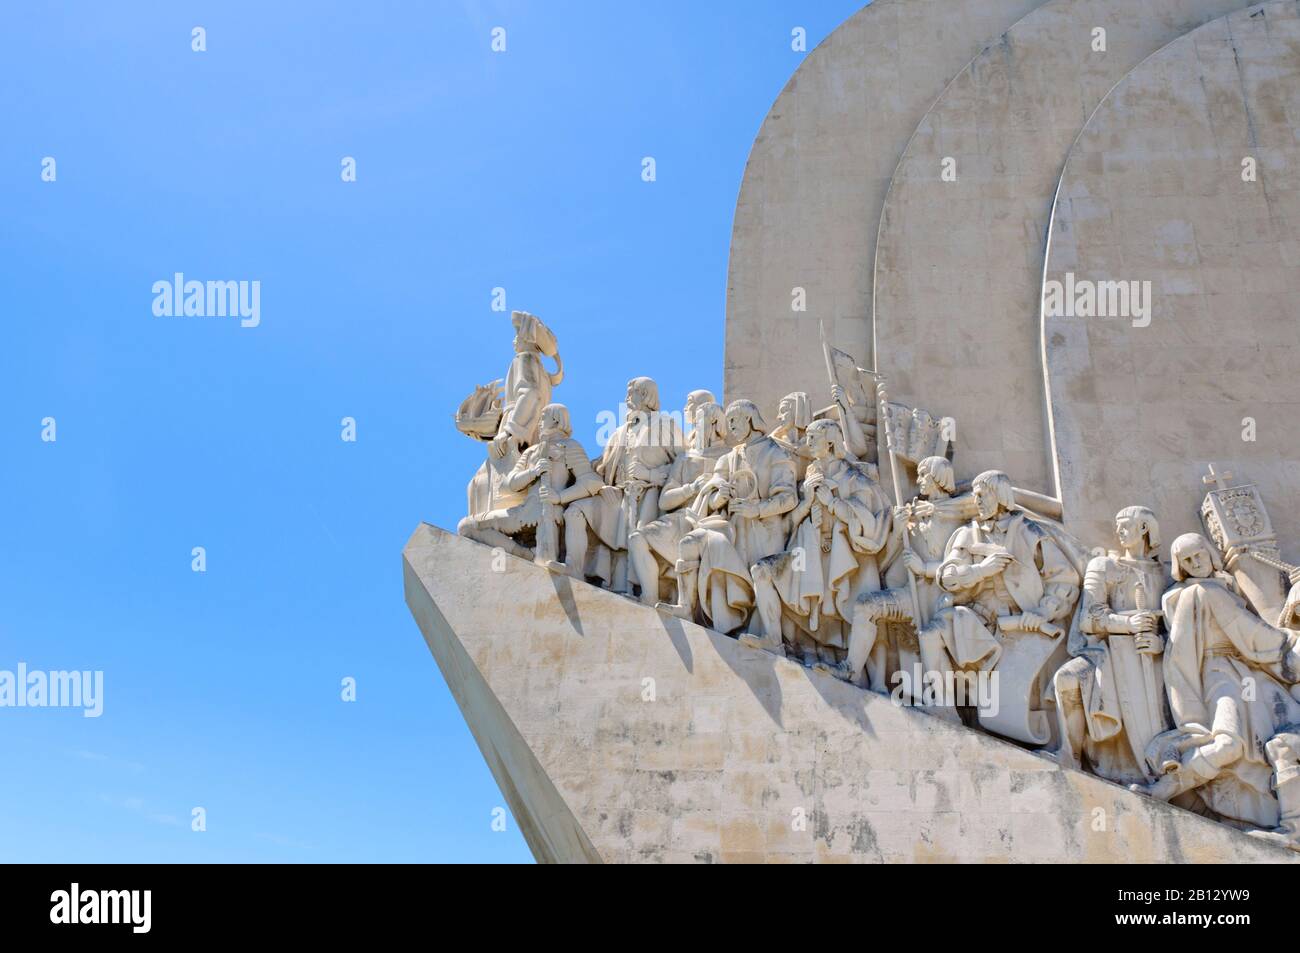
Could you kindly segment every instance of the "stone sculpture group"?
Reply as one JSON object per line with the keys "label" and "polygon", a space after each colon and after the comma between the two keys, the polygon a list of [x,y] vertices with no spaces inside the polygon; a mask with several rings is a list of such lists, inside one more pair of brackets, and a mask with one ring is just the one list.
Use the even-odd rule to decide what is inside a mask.
{"label": "stone sculpture group", "polygon": [[[1175,538],[1164,555],[1157,514],[1139,504],[1118,510],[1111,549],[1092,548],[1063,529],[1056,501],[1019,489],[1006,473],[990,469],[963,486],[955,478],[949,422],[889,401],[881,377],[823,341],[830,404],[818,410],[805,392],[786,395],[771,425],[750,399],[721,406],[707,389],[691,392],[680,415],[662,410],[657,384],[646,376],[628,381],[624,419],[594,461],[573,434],[569,411],[551,399],[564,374],[555,336],[535,315],[514,311],[515,354],[505,378],[475,389],[455,414],[458,430],[487,444],[486,458],[471,481],[460,534],[576,579],[591,582],[843,680],[1009,739],[1075,767],[1300,851],[1300,569],[1283,562],[1259,492],[1211,469],[1201,517],[1206,532]],[[976,683],[993,686],[992,704]]]}

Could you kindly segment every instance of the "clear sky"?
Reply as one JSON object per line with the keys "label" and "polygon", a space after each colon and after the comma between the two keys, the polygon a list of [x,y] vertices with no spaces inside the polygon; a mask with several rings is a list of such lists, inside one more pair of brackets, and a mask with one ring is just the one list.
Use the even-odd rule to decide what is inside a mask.
{"label": "clear sky", "polygon": [[[527,861],[531,857],[513,822],[494,832],[491,812],[504,802],[403,601],[400,550],[420,519],[454,529],[483,447],[455,432],[451,413],[475,385],[504,375],[512,350],[508,315],[492,311],[492,288],[506,288],[506,306],[536,312],[557,332],[567,374],[555,397],[571,406],[576,434],[594,451],[597,413],[617,408],[629,376],[655,376],[670,408],[697,386],[720,392],[726,268],[734,205],[749,148],[766,112],[805,54],[791,50],[791,29],[805,27],[810,49],[862,5],[858,0],[657,0],[653,2],[87,2],[5,4],[0,20],[0,260],[4,337],[0,403],[4,565],[0,577],[0,669],[103,671],[103,715],[53,708],[0,708],[0,861]],[[188,279],[260,282],[260,325],[244,328],[237,317],[156,317],[153,285],[180,272]],[[342,158],[355,158],[356,182],[342,182]],[[641,180],[644,156],[656,159],[656,182]],[[190,830],[193,808],[206,809],[206,831]],[[492,31],[505,28],[506,52],[491,51]],[[356,419],[356,441],[342,440],[342,418]],[[206,572],[193,572],[193,548],[206,549]],[[192,50],[194,26],[206,29],[206,51]],[[343,678],[355,678],[356,701],[341,699]]]}

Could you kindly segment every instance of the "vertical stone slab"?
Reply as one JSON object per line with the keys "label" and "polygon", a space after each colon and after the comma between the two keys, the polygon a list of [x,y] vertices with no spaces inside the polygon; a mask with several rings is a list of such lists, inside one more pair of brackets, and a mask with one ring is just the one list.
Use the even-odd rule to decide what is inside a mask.
{"label": "vertical stone slab", "polygon": [[[748,160],[735,214],[728,279],[724,388],[727,399],[750,397],[770,415],[785,392],[804,389],[825,404],[828,387],[818,336],[818,318],[824,319],[833,341],[865,362],[871,339],[871,272],[880,212],[891,175],[917,123],[951,79],[989,39],[1001,33],[1042,0],[875,0],[840,26],[804,59],[762,124]],[[809,310],[801,315],[791,311],[791,288],[805,288]]]}
{"label": "vertical stone slab", "polygon": [[[1041,363],[1039,296],[1047,230],[1057,183],[1070,146],[1101,99],[1136,63],[1191,28],[1240,6],[1240,0],[1053,0],[1030,13],[980,53],[953,81],[916,129],[895,172],[881,218],[875,265],[874,318],[876,366],[892,379],[891,396],[957,420],[956,465],[962,478],[993,467],[1009,472],[1020,487],[1055,495]],[[945,159],[955,160],[956,181],[942,181]],[[1105,52],[1094,51],[1097,29],[1105,29]]]}
{"label": "vertical stone slab", "polygon": [[[1286,554],[1294,558],[1300,530],[1300,204],[1300,14],[1293,0],[1250,7],[1197,29],[1170,44],[1134,69],[1105,99],[1075,144],[1062,177],[1051,228],[1045,280],[1150,280],[1153,298],[1149,327],[1118,318],[1043,317],[1044,348],[1065,513],[1088,538],[1099,539],[1118,507],[1131,502],[1154,505],[1166,537],[1199,529],[1198,513],[1207,463],[1258,485]],[[1254,159],[1258,180],[1243,182],[1243,160]],[[1248,441],[1250,418],[1257,440]]]}

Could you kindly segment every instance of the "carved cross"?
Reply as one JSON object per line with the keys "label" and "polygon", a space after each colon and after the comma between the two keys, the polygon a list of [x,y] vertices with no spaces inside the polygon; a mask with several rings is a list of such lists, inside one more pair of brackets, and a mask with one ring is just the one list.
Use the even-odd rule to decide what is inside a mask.
{"label": "carved cross", "polygon": [[1227,482],[1235,477],[1231,472],[1223,473],[1216,473],[1212,462],[1209,466],[1209,474],[1203,477],[1203,484],[1208,485],[1217,484],[1218,490],[1223,490],[1228,488]]}

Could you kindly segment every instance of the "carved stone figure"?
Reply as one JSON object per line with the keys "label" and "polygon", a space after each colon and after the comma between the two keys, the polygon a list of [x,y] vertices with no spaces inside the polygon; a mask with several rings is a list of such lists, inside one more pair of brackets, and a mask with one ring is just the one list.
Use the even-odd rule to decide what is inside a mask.
{"label": "carved stone figure", "polygon": [[[712,477],[719,458],[727,451],[724,411],[717,403],[704,403],[692,408],[688,398],[688,415],[693,425],[687,450],[676,457],[659,496],[660,517],[629,533],[628,550],[634,573],[640,584],[640,601],[647,605],[656,605],[661,597],[661,582],[668,577],[676,579],[676,566],[681,554],[681,542],[699,523],[699,512],[693,506],[705,485]],[[681,606],[689,602],[679,591],[675,605]]]}
{"label": "carved stone figure", "polygon": [[[549,404],[541,411],[539,440],[521,454],[504,481],[509,491],[522,497],[521,501],[506,508],[464,518],[457,527],[460,534],[491,546],[499,546],[519,558],[535,558],[538,563],[554,570],[563,568],[558,560],[558,546],[565,505],[599,491],[601,480],[593,471],[586,453],[578,441],[574,440],[568,410],[562,404]],[[530,535],[535,540],[536,552],[530,549]]]}
{"label": "carved stone figure", "polygon": [[750,568],[761,558],[783,551],[789,535],[788,513],[797,505],[794,462],[780,445],[766,434],[767,427],[758,408],[749,400],[736,400],[726,408],[725,419],[731,449],[719,459],[696,504],[700,517],[699,526],[682,540],[678,564],[679,588],[691,601],[677,605],[675,612],[688,617],[698,612],[718,631],[729,633],[745,625],[755,602]]}
{"label": "carved stone figure", "polygon": [[[558,386],[563,378],[563,366],[554,334],[533,314],[517,311],[512,313],[512,322],[516,332],[514,342],[516,353],[505,378],[501,422],[491,445],[491,451],[495,457],[506,457],[512,450],[518,451],[536,442],[542,409],[549,403],[553,387]],[[542,355],[556,360],[556,372],[547,372],[542,362]]]}
{"label": "carved stone figure", "polygon": [[1062,739],[1057,759],[1065,766],[1079,768],[1084,762],[1095,774],[1120,784],[1144,783],[1152,778],[1144,755],[1149,743],[1167,728],[1160,654],[1163,650],[1157,597],[1166,589],[1165,569],[1158,561],[1160,542],[1158,521],[1147,507],[1131,506],[1115,515],[1118,550],[1094,558],[1087,564],[1081,600],[1069,637],[1070,660],[1056,671],[1053,682]]}
{"label": "carved stone figure", "polygon": [[[455,416],[456,427],[464,434],[488,444],[486,459],[469,483],[467,490],[467,515],[472,517],[501,512],[521,503],[523,497],[505,487],[506,478],[513,468],[522,449],[535,441],[542,409],[550,400],[552,388],[562,382],[563,372],[555,336],[538,318],[525,312],[512,313],[515,355],[506,377],[478,387],[461,405]],[[541,361],[542,355],[554,357],[557,369],[554,373],[547,372]]]}
{"label": "carved stone figure", "polygon": [[874,461],[877,453],[877,404],[872,372],[860,367],[852,356],[827,344],[823,330],[822,341],[831,389],[832,406],[817,412],[816,418],[838,419],[844,431],[846,446],[852,456],[863,461]]}
{"label": "carved stone figure", "polygon": [[1043,681],[1050,678],[1049,660],[1063,646],[1065,631],[1058,623],[1071,613],[1079,593],[1080,575],[1047,529],[1016,506],[1011,479],[999,471],[985,471],[971,483],[978,516],[952,536],[937,577],[941,588],[954,595],[955,606],[941,610],[919,635],[923,663],[927,672],[997,672],[999,702],[996,713],[979,713],[981,726],[1027,744],[1045,745],[1051,739],[1051,726],[1042,706]]}
{"label": "carved stone figure", "polygon": [[698,412],[700,408],[707,404],[717,405],[717,401],[712,392],[706,389],[698,389],[690,392],[687,396],[684,408],[683,417],[684,424],[687,429],[687,443],[698,447],[698,443],[691,443],[695,429],[698,424]]}
{"label": "carved stone figure", "polygon": [[[670,415],[661,414],[658,387],[648,376],[629,380],[626,393],[627,419],[614,431],[595,469],[606,484],[596,496],[572,504],[565,515],[566,561],[570,574],[580,579],[589,576],[599,577],[616,592],[630,593],[633,580],[629,578],[627,563],[628,538],[631,533],[659,516],[659,491],[667,481],[674,458],[685,446],[680,428]],[[592,540],[602,547],[589,563],[588,559]],[[657,589],[657,578],[645,583]]]}
{"label": "carved stone figure", "polygon": [[1300,849],[1300,705],[1294,694],[1300,678],[1300,659],[1296,633],[1267,624],[1253,613],[1226,574],[1211,543],[1199,534],[1185,534],[1173,542],[1170,555],[1174,584],[1164,595],[1162,606],[1169,630],[1163,675],[1175,728],[1154,740],[1147,757],[1161,776],[1144,790],[1166,801],[1193,789],[1212,811],[1294,849]]}
{"label": "carved stone figure", "polygon": [[794,392],[783,397],[778,407],[777,426],[769,436],[779,444],[790,456],[795,463],[797,481],[802,482],[811,459],[810,452],[804,438],[807,429],[812,420],[811,405],[807,394],[803,392]]}
{"label": "carved stone figure", "polygon": [[891,523],[889,502],[880,487],[861,467],[846,460],[847,454],[839,422],[819,419],[807,428],[806,445],[811,461],[802,485],[800,501],[789,517],[794,530],[788,551],[757,560],[751,570],[757,605],[757,635],[741,635],[741,641],[782,655],[784,619],[788,642],[801,651],[805,664],[837,661],[847,648],[847,630],[858,595],[865,591],[880,588],[878,557],[888,540]]}
{"label": "carved stone figure", "polygon": [[[918,497],[908,504],[894,509],[894,537],[885,578],[888,588],[863,592],[854,608],[847,657],[835,666],[817,666],[837,677],[880,692],[888,692],[890,666],[886,644],[878,639],[880,627],[886,623],[908,623],[913,633],[907,644],[893,647],[897,667],[908,672],[920,656],[914,631],[924,626],[951,598],[938,584],[938,575],[951,536],[967,519],[964,508],[951,497],[956,485],[953,466],[944,456],[924,458],[917,466]],[[914,578],[921,619],[916,619],[906,573]],[[907,524],[911,549],[901,547],[902,522]]]}

